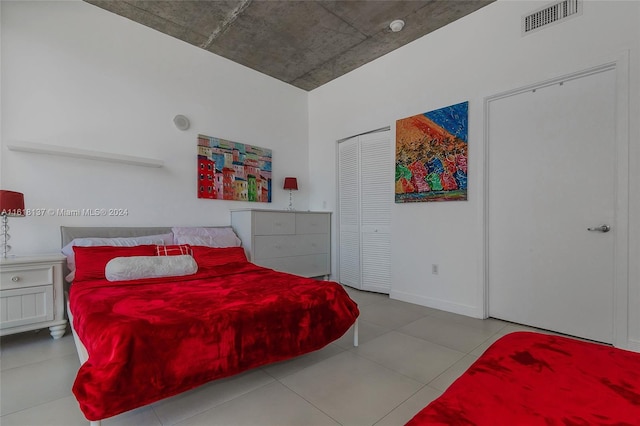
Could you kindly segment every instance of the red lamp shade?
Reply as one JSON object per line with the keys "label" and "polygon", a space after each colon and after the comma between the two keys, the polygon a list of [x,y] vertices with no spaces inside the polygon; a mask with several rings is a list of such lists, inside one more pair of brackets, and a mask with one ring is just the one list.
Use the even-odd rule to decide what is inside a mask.
{"label": "red lamp shade", "polygon": [[283,189],[296,190],[298,190],[297,179],[298,178],[292,177],[285,177]]}
{"label": "red lamp shade", "polygon": [[0,190],[0,214],[7,216],[25,216],[25,212],[24,195],[18,192],[5,190]]}

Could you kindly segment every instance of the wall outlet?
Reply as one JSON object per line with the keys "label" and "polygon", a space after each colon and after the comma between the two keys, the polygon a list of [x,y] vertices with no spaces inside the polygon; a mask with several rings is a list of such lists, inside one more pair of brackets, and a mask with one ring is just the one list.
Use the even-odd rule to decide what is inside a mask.
{"label": "wall outlet", "polygon": [[439,269],[438,264],[432,264],[432,274],[434,275],[438,275],[439,271]]}

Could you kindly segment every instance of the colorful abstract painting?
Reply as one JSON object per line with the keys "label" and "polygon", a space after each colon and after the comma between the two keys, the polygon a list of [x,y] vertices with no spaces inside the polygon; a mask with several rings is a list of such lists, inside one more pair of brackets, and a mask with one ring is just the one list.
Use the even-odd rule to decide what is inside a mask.
{"label": "colorful abstract painting", "polygon": [[198,134],[198,153],[197,157],[198,177],[198,198],[261,202],[271,202],[272,196],[272,151],[268,149]]}
{"label": "colorful abstract painting", "polygon": [[396,121],[396,159],[395,182],[395,203],[458,200],[467,200],[468,118],[468,101]]}

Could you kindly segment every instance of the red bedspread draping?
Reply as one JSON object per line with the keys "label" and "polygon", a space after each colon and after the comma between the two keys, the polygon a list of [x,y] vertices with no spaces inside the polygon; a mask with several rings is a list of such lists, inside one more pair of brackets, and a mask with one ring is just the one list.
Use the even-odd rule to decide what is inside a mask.
{"label": "red bedspread draping", "polygon": [[319,349],[343,335],[355,321],[359,313],[357,306],[338,283],[319,281],[278,272],[246,262],[229,264],[203,269],[193,276],[114,282],[103,280],[75,282],[70,290],[70,306],[75,330],[88,351],[89,359],[80,368],[72,390],[88,420],[100,420],[187,390],[212,380],[232,375],[254,367],[286,359]]}
{"label": "red bedspread draping", "polygon": [[606,346],[558,336],[526,332],[516,332],[503,337],[492,346],[459,378],[438,398],[417,414],[407,425],[485,425],[490,426],[577,425],[640,425],[640,354]]}

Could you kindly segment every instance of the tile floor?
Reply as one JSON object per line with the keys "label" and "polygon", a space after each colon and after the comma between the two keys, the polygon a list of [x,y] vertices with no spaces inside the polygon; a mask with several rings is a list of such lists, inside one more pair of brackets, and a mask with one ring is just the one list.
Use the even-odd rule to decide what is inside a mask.
{"label": "tile floor", "polygon": [[[360,308],[360,345],[356,348],[352,346],[353,331],[323,349],[291,360],[249,371],[234,377],[213,382],[188,392],[103,421],[102,425],[258,425],[262,426],[309,425],[402,425],[423,407],[441,394],[443,390],[468,368],[487,347],[504,334],[528,328],[493,319],[479,320],[390,299],[384,295],[347,289]],[[38,333],[24,333],[1,338],[0,421],[1,426],[24,425],[70,426],[87,424],[70,390],[79,365],[72,336],[67,333],[62,339],[52,340],[45,329]]]}

